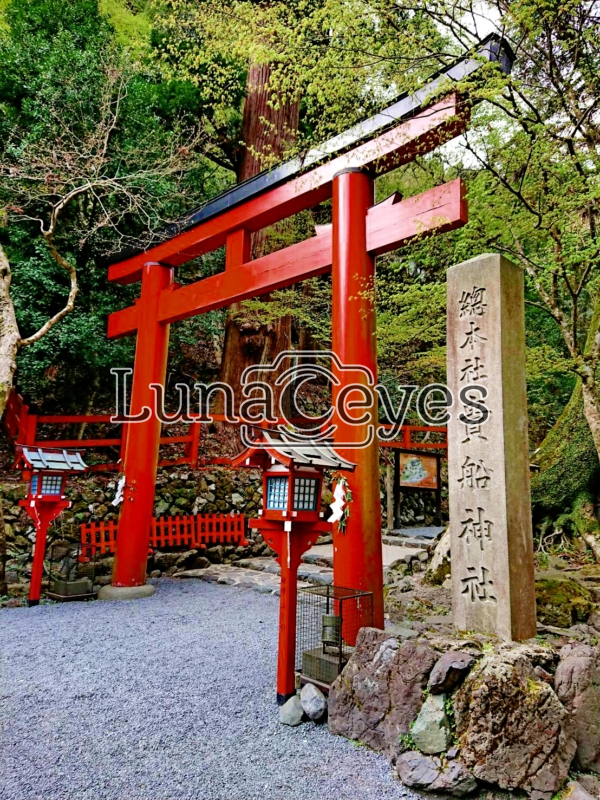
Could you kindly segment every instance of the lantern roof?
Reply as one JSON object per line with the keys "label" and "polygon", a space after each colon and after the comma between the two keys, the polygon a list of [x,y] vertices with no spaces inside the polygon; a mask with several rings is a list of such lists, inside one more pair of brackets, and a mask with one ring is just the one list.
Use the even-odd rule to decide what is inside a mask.
{"label": "lantern roof", "polygon": [[37,471],[74,472],[82,472],[86,470],[87,466],[83,460],[80,451],[70,451],[63,449],[22,447],[17,463],[18,467],[32,469]]}
{"label": "lantern roof", "polygon": [[259,433],[254,443],[232,459],[232,467],[264,466],[267,455],[285,467],[298,466],[306,466],[330,469],[354,471],[356,464],[345,459],[332,448],[333,440],[326,440],[310,441],[303,438],[297,439],[282,432],[264,429],[256,429]]}

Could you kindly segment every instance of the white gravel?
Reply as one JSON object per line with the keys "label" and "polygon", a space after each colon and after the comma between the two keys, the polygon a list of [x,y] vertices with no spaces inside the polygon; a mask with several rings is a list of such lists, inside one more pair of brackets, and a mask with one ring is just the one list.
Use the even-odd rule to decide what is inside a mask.
{"label": "white gravel", "polygon": [[154,597],[127,603],[78,603],[0,610],[0,636],[2,642],[0,780],[1,800],[157,800],[352,800],[414,797],[395,780],[385,758],[328,733],[327,727],[308,723],[293,729],[279,725],[274,690],[278,599],[249,590],[192,581],[180,582],[163,578]]}

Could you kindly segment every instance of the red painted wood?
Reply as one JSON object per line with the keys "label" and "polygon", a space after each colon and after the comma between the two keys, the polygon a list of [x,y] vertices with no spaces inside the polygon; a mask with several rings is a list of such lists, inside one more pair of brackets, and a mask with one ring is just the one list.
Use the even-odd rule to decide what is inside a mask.
{"label": "red painted wood", "polygon": [[[119,521],[119,531],[111,585],[126,587],[144,585],[146,581],[146,567],[150,529],[154,499],[160,440],[161,423],[153,413],[146,421],[129,424],[124,464],[125,483]],[[132,415],[139,415],[145,407],[152,409],[154,404],[154,393],[150,387],[152,383],[164,384],[166,371],[169,333],[169,326],[157,321],[160,294],[173,283],[173,270],[158,264],[147,264],[144,268],[140,306],[141,310],[141,324],[137,337],[130,409]]]}
{"label": "red painted wood", "polygon": [[148,260],[176,266],[224,245],[228,234],[242,227],[254,232],[327,199],[331,196],[331,183],[335,174],[348,167],[370,167],[380,175],[413,159],[415,155],[427,153],[440,144],[464,131],[468,120],[465,109],[461,107],[457,95],[450,95],[397,127],[300,177],[270,191],[248,202],[175,237],[147,251],[110,267],[108,279],[123,283],[130,283],[140,279],[143,266]]}
{"label": "red painted wood", "polygon": [[[367,219],[373,199],[373,178],[362,171],[340,173],[333,183],[332,350],[344,365],[360,365],[370,370],[375,383],[377,374],[376,317],[374,289],[375,258],[368,250]],[[367,446],[344,448],[341,442],[360,444],[368,438],[368,419],[362,425],[350,425],[336,415],[333,420],[337,427],[334,437],[334,448],[344,457],[356,464],[355,470],[346,476],[352,495],[352,503],[345,530],[341,531],[336,524],[333,529],[334,571],[334,585],[371,592],[373,599],[373,626],[383,629],[384,625],[380,489],[379,482],[379,450],[376,438]],[[332,402],[335,408],[337,398],[348,384],[368,385],[367,376],[355,370],[340,370],[332,363],[333,370],[341,384],[332,386]],[[371,425],[377,426],[377,400],[374,404],[353,414],[355,418],[367,412],[371,415]],[[386,214],[403,205],[384,206],[379,210]],[[351,645],[357,631],[349,633]]]}
{"label": "red painted wood", "polygon": [[192,467],[196,467],[198,460],[199,450],[202,428],[200,423],[192,423],[191,428],[191,435],[192,433],[189,452],[188,454]]}
{"label": "red painted wood", "polygon": [[[178,289],[171,289],[161,294],[158,319],[163,322],[173,322],[265,293],[329,271],[332,263],[331,226],[321,226],[317,236],[237,267],[231,266],[226,271]],[[464,187],[460,179],[456,180],[391,206],[379,204],[369,209],[367,220],[367,247],[370,252],[382,253],[398,248],[416,236],[435,233],[460,227],[468,221]],[[108,338],[117,338],[135,333],[138,323],[138,306],[134,305],[109,315]]]}
{"label": "red painted wood", "polygon": [[85,439],[81,440],[77,439],[71,440],[40,440],[38,439],[30,444],[35,447],[41,447],[76,448],[83,449],[93,447],[119,447],[121,444],[121,439]]}
{"label": "red painted wood", "polygon": [[52,500],[47,498],[35,500],[30,497],[19,501],[19,505],[23,507],[34,523],[36,530],[36,538],[35,542],[28,600],[30,606],[37,605],[40,599],[48,528],[50,524],[63,510],[71,505],[70,501],[61,498]]}
{"label": "red painted wood", "polygon": [[38,424],[46,424],[87,423],[110,423],[111,415],[40,415],[38,418]]}
{"label": "red painted wood", "polygon": [[226,240],[226,261],[225,268],[228,269],[239,266],[251,260],[251,234],[248,230],[241,228],[229,234]]}
{"label": "red painted wood", "polygon": [[[154,550],[169,547],[203,548],[216,544],[231,544],[244,547],[249,544],[245,536],[245,518],[244,514],[180,515],[155,518],[151,520],[149,544]],[[114,520],[89,522],[80,525],[81,544],[95,547],[100,554],[115,553],[117,540],[118,526]]]}
{"label": "red painted wood", "polygon": [[392,205],[381,203],[369,209],[367,220],[367,249],[371,254],[378,255],[403,246],[408,240],[434,233],[437,234],[460,227],[468,222],[468,208],[466,200],[466,188],[460,179],[455,180]]}
{"label": "red painted wood", "polygon": [[315,523],[292,523],[292,530],[288,532],[284,531],[282,522],[267,520],[261,517],[249,520],[250,527],[259,530],[267,543],[277,554],[277,560],[281,567],[279,618],[278,662],[277,675],[277,696],[279,702],[283,702],[295,693],[295,666],[297,607],[297,572],[303,554],[314,544],[321,533],[331,532],[331,524],[323,521]]}

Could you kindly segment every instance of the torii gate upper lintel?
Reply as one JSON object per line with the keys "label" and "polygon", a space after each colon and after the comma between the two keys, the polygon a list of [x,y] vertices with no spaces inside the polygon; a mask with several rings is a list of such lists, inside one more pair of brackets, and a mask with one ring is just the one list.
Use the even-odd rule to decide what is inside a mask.
{"label": "torii gate upper lintel", "polygon": [[[141,279],[141,295],[134,305],[109,315],[109,338],[137,334],[130,414],[139,413],[144,406],[153,407],[152,383],[164,383],[170,323],[280,288],[319,274],[332,273],[332,349],[345,364],[362,364],[376,374],[375,306],[373,298],[363,289],[374,281],[375,256],[402,246],[415,237],[454,229],[468,222],[464,187],[459,179],[402,201],[395,196],[374,206],[374,177],[394,169],[465,131],[468,124],[468,107],[456,93],[430,104],[390,129],[306,173],[291,178],[186,229],[161,244],[109,267],[109,279],[125,284]],[[348,479],[354,500],[344,533],[334,533],[334,580],[335,584],[373,592],[374,626],[383,627],[382,549],[378,467],[378,442],[351,453],[357,469]],[[113,587],[143,586],[146,579],[146,563],[159,449],[160,421],[153,417],[147,421],[129,426],[124,463],[125,482],[112,580]],[[332,225],[320,227],[316,236],[253,261],[250,256],[250,233],[332,198]],[[226,253],[225,271],[183,287],[174,286],[172,268],[225,244]],[[339,428],[344,442],[364,436],[360,426],[352,431]],[[462,75],[473,60],[462,60]],[[345,375],[339,374],[342,391]]]}

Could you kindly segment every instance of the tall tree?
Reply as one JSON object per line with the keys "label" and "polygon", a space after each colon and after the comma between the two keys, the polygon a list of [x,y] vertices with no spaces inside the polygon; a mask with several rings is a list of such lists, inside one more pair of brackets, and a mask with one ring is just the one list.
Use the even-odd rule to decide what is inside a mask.
{"label": "tall tree", "polygon": [[[297,134],[299,122],[299,99],[283,100],[275,95],[271,83],[271,64],[251,62],[249,66],[241,129],[241,145],[237,162],[236,178],[241,182],[256,175],[271,164],[282,161],[293,148]],[[226,322],[220,374],[220,380],[233,388],[237,403],[241,397],[241,378],[245,369],[256,364],[270,363],[278,353],[291,348],[292,317],[288,315],[279,317],[270,324],[260,325],[244,316],[241,304],[235,304],[230,307]],[[252,252],[255,257],[269,252],[269,232],[261,231],[252,236]]]}
{"label": "tall tree", "polygon": [[[600,560],[600,530],[594,506],[597,502],[600,447],[600,399],[598,379],[600,356],[600,241],[598,231],[599,212],[600,75],[597,43],[600,32],[600,19],[597,4],[573,0],[540,4],[534,0],[505,0],[478,3],[459,0],[442,0],[421,6],[452,44],[438,53],[442,60],[449,58],[451,50],[471,48],[481,36],[482,22],[488,32],[491,24],[512,46],[516,59],[511,76],[505,76],[491,64],[479,71],[475,80],[464,82],[471,98],[484,101],[474,111],[470,132],[446,154],[454,169],[469,177],[470,223],[455,239],[454,259],[462,260],[488,249],[501,251],[523,266],[527,280],[527,301],[530,311],[548,318],[553,328],[552,339],[562,340],[555,359],[576,378],[572,399],[535,456],[542,470],[534,480],[534,500],[541,508],[555,514],[563,511],[563,520],[584,536]],[[420,163],[425,170],[431,162],[430,158]]]}
{"label": "tall tree", "polygon": [[[597,44],[600,33],[600,17],[597,4],[571,0],[567,3],[502,0],[489,6],[490,16],[514,47],[516,59],[513,75],[501,86],[491,86],[482,94],[488,101],[465,144],[472,159],[485,170],[486,180],[479,184],[484,190],[479,235],[522,265],[529,280],[529,301],[552,319],[563,340],[565,362],[576,379],[572,400],[536,456],[543,470],[534,482],[534,500],[557,509],[569,485],[570,523],[582,534],[600,561],[600,530],[594,510],[597,494],[598,461],[600,454],[600,396],[598,376],[600,357],[600,182],[600,63]],[[450,28],[462,44],[472,41],[473,24],[481,10],[472,5],[470,19],[460,12],[457,2],[433,7],[430,12]],[[588,430],[580,430],[584,419]]]}
{"label": "tall tree", "polygon": [[[246,89],[236,147],[222,137],[223,127],[215,128],[215,141],[235,169],[239,182],[336,132],[372,111],[387,97],[408,85],[415,75],[431,71],[437,63],[437,55],[429,56],[427,37],[439,39],[433,24],[421,13],[399,3],[391,8],[383,0],[342,2],[336,0],[296,0],[292,2],[237,0],[233,4],[218,0],[168,0],[158,5],[163,56],[171,74],[192,79],[208,95],[213,95],[215,79],[224,97],[234,84],[235,73],[247,69]],[[278,353],[292,346],[292,318],[285,312],[286,302],[273,306],[268,324],[260,324],[259,315],[248,313],[249,303],[232,306],[226,325],[221,375],[240,395],[240,377],[246,366],[271,362]],[[286,238],[290,243],[298,233],[291,222],[270,233],[261,232],[253,237],[253,253],[260,256]],[[399,63],[406,48],[421,55],[422,62]],[[270,300],[263,297],[262,311]],[[414,35],[420,32],[423,42]]]}
{"label": "tall tree", "polygon": [[[202,155],[202,131],[178,114],[158,113],[164,101],[150,74],[143,74],[129,62],[106,19],[99,13],[97,0],[34,0],[30,4],[10,3],[5,12],[6,27],[0,29],[0,94],[3,103],[0,118],[0,377],[0,416],[11,387],[17,362],[26,363],[30,352],[40,356],[49,340],[49,349],[74,348],[74,372],[81,380],[80,395],[94,386],[94,375],[82,376],[80,369],[84,352],[108,369],[111,354],[116,357],[122,344],[97,349],[97,335],[104,335],[104,314],[118,302],[118,290],[102,288],[105,271],[98,263],[98,257],[131,242],[153,242],[164,223],[179,216],[198,193],[189,193],[190,185],[203,180],[211,167]],[[83,288],[85,315],[75,312]],[[69,333],[61,339],[61,328]]]}

